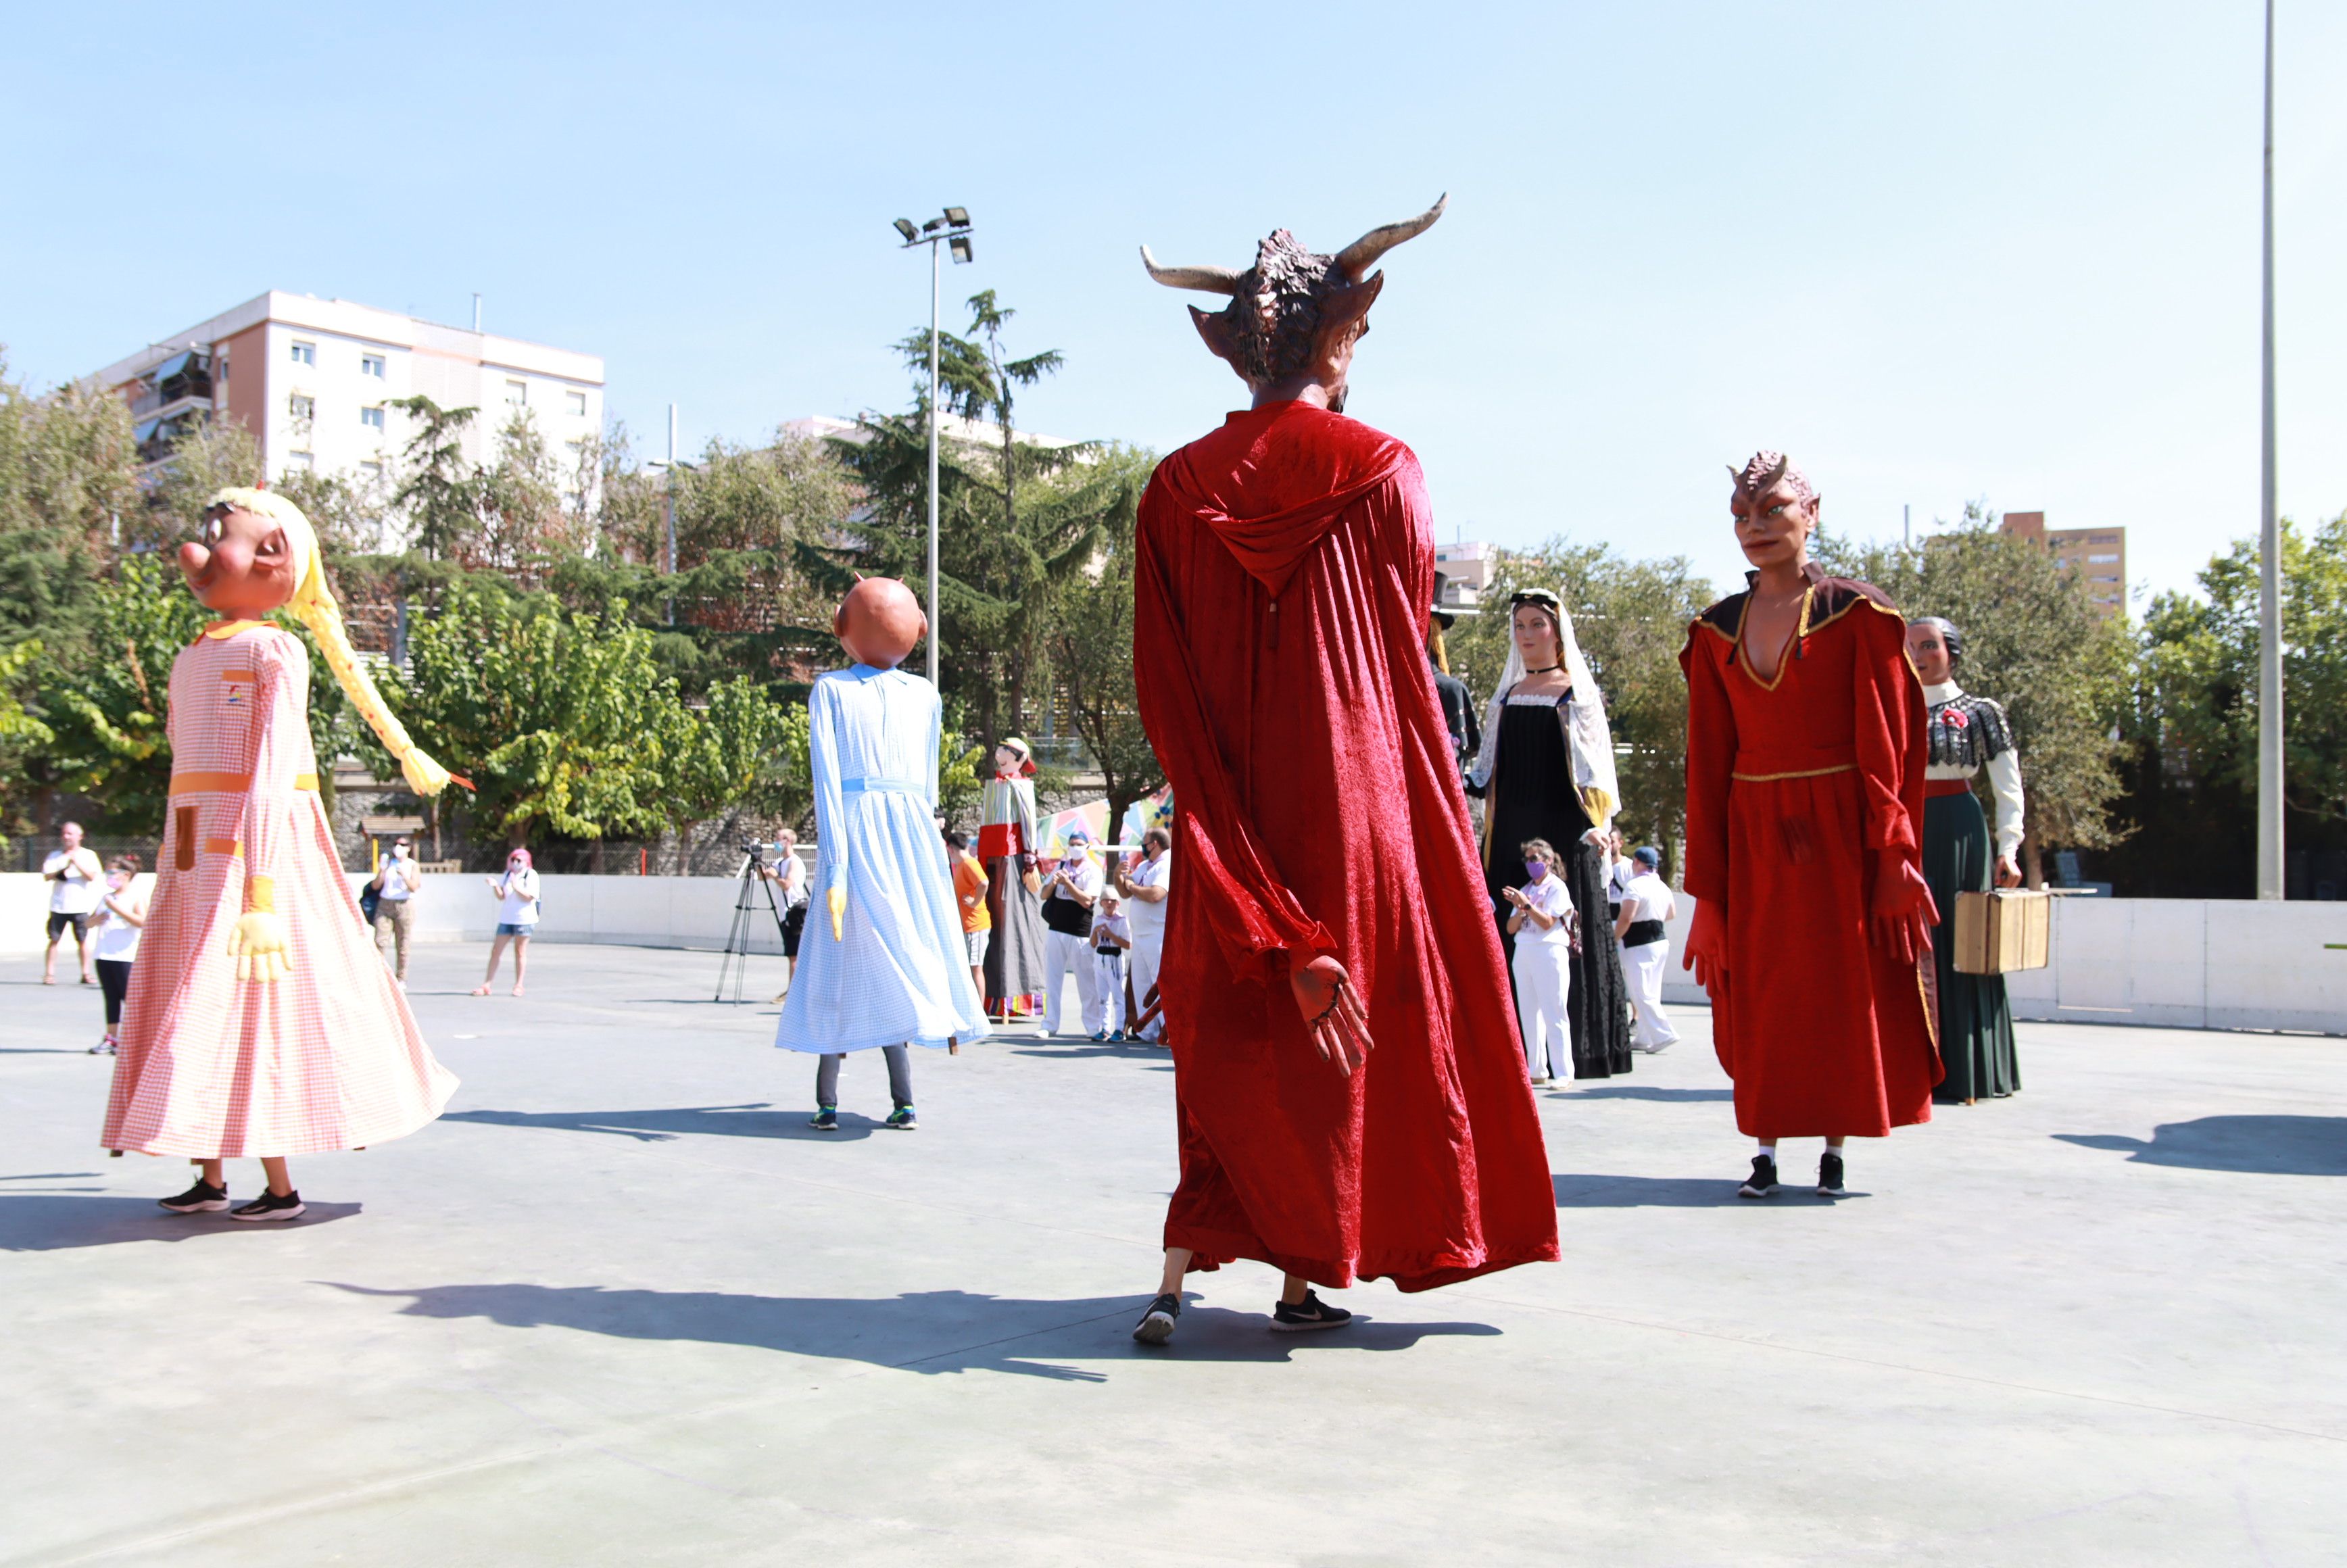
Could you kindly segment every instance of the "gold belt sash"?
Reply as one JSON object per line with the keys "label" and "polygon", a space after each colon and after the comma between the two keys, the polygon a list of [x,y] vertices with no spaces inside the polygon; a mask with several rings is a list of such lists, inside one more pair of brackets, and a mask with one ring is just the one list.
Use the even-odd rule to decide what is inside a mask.
{"label": "gold belt sash", "polygon": [[[174,772],[170,779],[169,793],[173,796],[192,793],[251,793],[252,774],[223,772]],[[313,772],[296,774],[292,785],[297,790],[317,792],[319,788],[318,775]]]}

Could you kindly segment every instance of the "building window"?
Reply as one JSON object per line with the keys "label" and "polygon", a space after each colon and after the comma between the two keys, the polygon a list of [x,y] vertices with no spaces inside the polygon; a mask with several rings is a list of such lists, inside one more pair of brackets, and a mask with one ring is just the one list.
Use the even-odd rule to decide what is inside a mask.
{"label": "building window", "polygon": [[2120,558],[2115,554],[2091,554],[2086,558],[2090,564],[2116,564]]}
{"label": "building window", "polygon": [[380,405],[362,407],[360,414],[363,425],[380,431],[384,427],[385,419],[384,409]]}
{"label": "building window", "polygon": [[359,466],[362,475],[369,480],[379,480],[383,472],[383,464],[376,460],[364,460]]}
{"label": "building window", "polygon": [[570,390],[566,393],[567,412],[573,416],[584,416],[587,412],[587,395],[583,391]]}
{"label": "building window", "polygon": [[304,451],[297,451],[287,454],[287,468],[305,471],[309,471],[314,468],[313,454]]}
{"label": "building window", "polygon": [[297,421],[309,421],[314,417],[314,398],[309,395],[294,394],[289,397],[289,410],[292,417]]}
{"label": "building window", "polygon": [[361,371],[363,375],[382,379],[385,376],[385,361],[383,355],[366,354],[361,357]]}
{"label": "building window", "polygon": [[525,382],[518,380],[507,380],[505,384],[505,401],[511,405],[521,406],[527,405],[527,386]]}
{"label": "building window", "polygon": [[315,343],[295,341],[291,345],[292,362],[298,364],[315,366]]}

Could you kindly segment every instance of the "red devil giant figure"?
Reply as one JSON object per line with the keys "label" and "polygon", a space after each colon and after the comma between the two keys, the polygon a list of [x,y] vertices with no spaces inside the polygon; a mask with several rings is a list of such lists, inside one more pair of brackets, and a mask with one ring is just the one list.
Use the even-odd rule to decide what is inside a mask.
{"label": "red devil giant figure", "polygon": [[1225,311],[1192,313],[1205,343],[1247,383],[1253,405],[1161,463],[1140,506],[1134,652],[1141,714],[1174,790],[1175,879],[1160,981],[1174,1053],[1182,1175],[1164,1225],[1165,1274],[1134,1337],[1163,1344],[1175,1330],[1184,1272],[1251,1257],[1286,1272],[1274,1328],[1331,1328],[1350,1317],[1309,1291],[1380,1276],[1413,1291],[1558,1255],[1553,1188],[1454,756],[1423,646],[1434,586],[1431,514],[1418,461],[1402,443],[1343,415],[1352,354],[1384,282],[1377,260],[1437,220],[1441,202],[1418,218],[1376,230],[1331,257],[1275,231],[1247,270],[1146,265],[1158,282],[1230,297]]}

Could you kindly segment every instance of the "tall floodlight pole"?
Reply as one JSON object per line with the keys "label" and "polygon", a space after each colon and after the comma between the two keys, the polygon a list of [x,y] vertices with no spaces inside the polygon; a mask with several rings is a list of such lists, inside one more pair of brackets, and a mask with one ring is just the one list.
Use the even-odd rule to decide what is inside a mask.
{"label": "tall floodlight pole", "polygon": [[2285,897],[2283,799],[2284,750],[2280,541],[2278,517],[2274,299],[2273,90],[2274,4],[2267,0],[2264,67],[2262,313],[2261,548],[2260,641],[2257,897],[2280,900]]}
{"label": "tall floodlight pole", "polygon": [[967,209],[948,206],[941,216],[917,227],[902,217],[893,221],[907,249],[924,244],[930,248],[932,263],[932,308],[929,341],[929,387],[928,404],[928,501],[926,614],[928,622],[927,671],[931,685],[937,685],[939,676],[939,430],[941,266],[938,246],[943,241],[958,265],[974,259],[969,238],[972,229]]}
{"label": "tall floodlight pole", "polygon": [[[698,466],[677,457],[678,434],[678,406],[671,403],[668,407],[668,456],[666,461],[650,460],[646,466],[662,471],[664,476],[662,500],[664,541],[661,563],[662,573],[672,579],[677,568],[677,539],[675,519],[674,474],[679,468],[692,470]],[[664,623],[673,625],[673,602],[672,584],[665,602]]]}

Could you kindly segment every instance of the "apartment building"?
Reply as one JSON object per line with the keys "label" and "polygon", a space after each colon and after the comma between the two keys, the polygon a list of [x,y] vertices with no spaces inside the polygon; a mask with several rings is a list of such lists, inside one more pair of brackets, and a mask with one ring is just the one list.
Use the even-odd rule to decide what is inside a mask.
{"label": "apartment building", "polygon": [[2097,614],[2105,618],[2125,614],[2127,603],[2126,534],[2125,527],[2048,529],[2044,511],[2004,513],[2000,528],[2001,532],[2034,540],[2050,550],[2065,569],[2081,576],[2088,600]]}
{"label": "apartment building", "polygon": [[1497,567],[1499,552],[1496,546],[1478,541],[1461,541],[1435,547],[1436,607],[1451,613],[1476,613],[1483,591],[1489,588]]}
{"label": "apartment building", "polygon": [[389,405],[421,393],[445,407],[471,406],[481,410],[464,438],[465,456],[477,463],[494,459],[499,433],[515,414],[526,411],[559,462],[603,426],[604,366],[601,357],[448,326],[349,302],[272,291],[107,366],[96,379],[128,401],[144,458],[161,460],[174,437],[203,418],[231,417],[253,434],[270,480],[295,471],[346,474],[363,482],[382,477],[411,434],[409,418]]}

